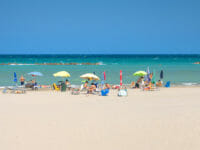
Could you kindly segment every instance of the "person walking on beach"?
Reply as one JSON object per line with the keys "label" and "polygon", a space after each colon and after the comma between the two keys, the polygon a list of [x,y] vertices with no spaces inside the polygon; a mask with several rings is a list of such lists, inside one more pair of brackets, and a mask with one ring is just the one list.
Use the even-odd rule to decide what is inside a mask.
{"label": "person walking on beach", "polygon": [[25,77],[24,79],[23,74],[20,78],[21,85],[24,85],[25,81]]}

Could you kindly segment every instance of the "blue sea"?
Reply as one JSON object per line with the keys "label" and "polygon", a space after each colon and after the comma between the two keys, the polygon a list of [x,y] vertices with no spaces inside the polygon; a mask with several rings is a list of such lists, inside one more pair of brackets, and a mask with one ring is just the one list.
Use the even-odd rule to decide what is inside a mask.
{"label": "blue sea", "polygon": [[[120,69],[123,73],[123,84],[129,84],[133,81],[137,81],[137,77],[133,77],[133,73],[137,71],[142,70],[146,71],[148,66],[152,72],[156,75],[156,79],[159,80],[160,72],[162,69],[164,72],[164,82],[169,81],[174,85],[184,85],[189,86],[200,85],[200,64],[193,64],[200,61],[200,55],[0,55],[0,86],[14,85],[13,78],[13,73],[16,72],[19,79],[22,74],[26,79],[27,81],[33,78],[27,73],[35,71],[43,73],[44,76],[40,77],[36,77],[38,83],[46,85],[47,84],[51,84],[58,81],[63,80],[62,78],[55,78],[52,74],[59,71],[68,71],[71,75],[69,79],[72,84],[81,84],[82,79],[79,76],[85,73],[93,73],[93,72],[101,78],[103,72],[105,71],[106,73],[107,82],[113,84],[119,84],[120,80]],[[59,63],[78,63],[75,65],[61,65]],[[94,65],[82,64],[83,63],[96,63],[99,65]],[[50,63],[58,63],[59,65],[45,65]]]}

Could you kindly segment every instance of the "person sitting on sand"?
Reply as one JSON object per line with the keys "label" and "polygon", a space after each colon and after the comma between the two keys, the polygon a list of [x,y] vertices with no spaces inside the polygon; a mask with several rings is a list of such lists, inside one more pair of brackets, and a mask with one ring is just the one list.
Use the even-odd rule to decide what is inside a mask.
{"label": "person sitting on sand", "polygon": [[93,93],[96,89],[96,87],[94,83],[93,82],[89,88],[88,87],[88,92],[86,93]]}
{"label": "person sitting on sand", "polygon": [[135,88],[135,82],[133,82],[135,81],[131,82],[131,86],[129,87],[134,88]]}
{"label": "person sitting on sand", "polygon": [[156,82],[156,86],[161,87],[162,87],[163,84],[161,80],[158,80],[158,82]]}
{"label": "person sitting on sand", "polygon": [[87,89],[88,87],[88,81],[86,81],[83,86],[84,89]]}
{"label": "person sitting on sand", "polygon": [[149,78],[149,82],[151,82],[153,77],[153,73],[150,73]]}
{"label": "person sitting on sand", "polygon": [[110,89],[112,87],[107,83],[105,83],[105,88],[103,89]]}
{"label": "person sitting on sand", "polygon": [[114,85],[113,84],[112,89],[119,89],[121,87],[118,85]]}
{"label": "person sitting on sand", "polygon": [[25,81],[25,77],[24,79],[23,74],[20,78],[21,85],[24,85]]}
{"label": "person sitting on sand", "polygon": [[141,78],[139,78],[136,83],[135,86],[135,88],[140,88],[140,86]]}

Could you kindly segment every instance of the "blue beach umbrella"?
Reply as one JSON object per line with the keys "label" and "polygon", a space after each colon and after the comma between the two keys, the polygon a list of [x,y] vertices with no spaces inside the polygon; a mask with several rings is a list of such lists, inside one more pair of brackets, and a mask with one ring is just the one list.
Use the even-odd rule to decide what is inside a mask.
{"label": "blue beach umbrella", "polygon": [[164,78],[164,74],[163,76],[164,73],[163,70],[161,70],[160,75],[160,79],[163,79]]}
{"label": "blue beach umbrella", "polygon": [[17,75],[15,71],[14,74],[14,82],[17,83]]}

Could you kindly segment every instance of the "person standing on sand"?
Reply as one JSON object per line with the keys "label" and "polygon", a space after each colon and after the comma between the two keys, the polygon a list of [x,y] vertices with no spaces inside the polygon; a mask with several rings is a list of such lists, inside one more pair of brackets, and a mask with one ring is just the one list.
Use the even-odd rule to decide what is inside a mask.
{"label": "person standing on sand", "polygon": [[25,81],[25,77],[24,79],[23,74],[20,78],[21,85],[24,85]]}

